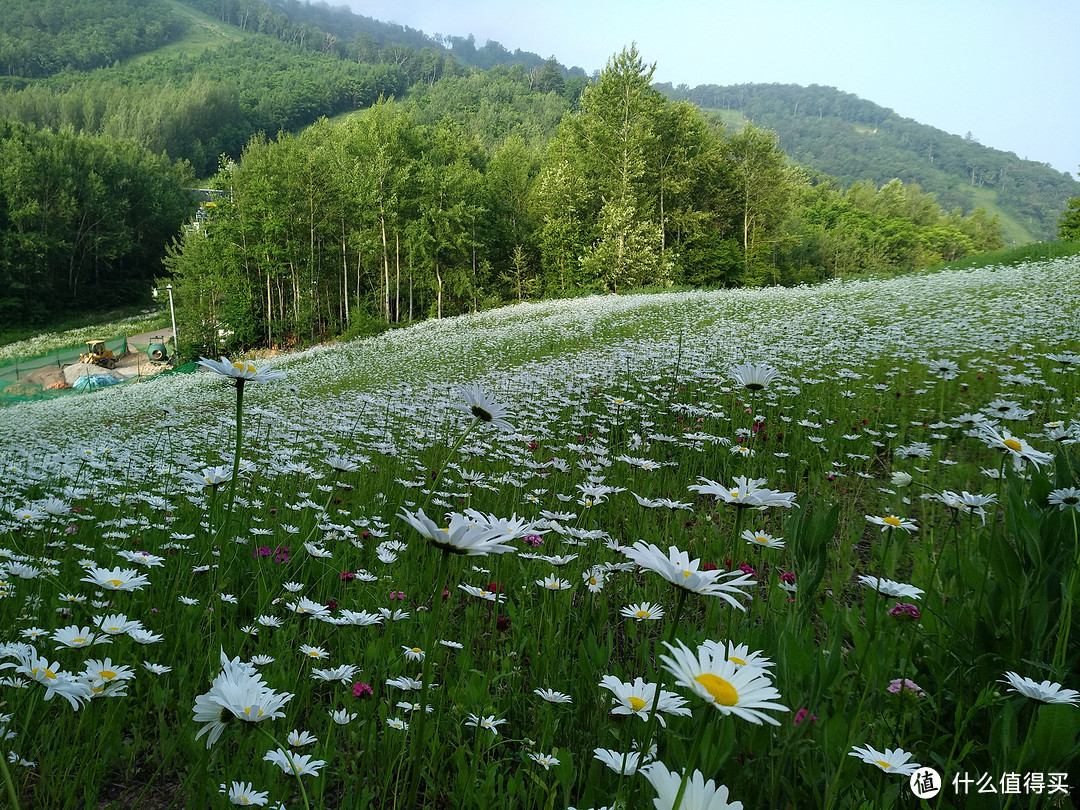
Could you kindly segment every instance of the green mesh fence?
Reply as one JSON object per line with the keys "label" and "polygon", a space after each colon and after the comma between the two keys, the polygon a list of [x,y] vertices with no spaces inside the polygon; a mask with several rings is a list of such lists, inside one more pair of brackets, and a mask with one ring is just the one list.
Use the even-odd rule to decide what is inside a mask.
{"label": "green mesh fence", "polygon": [[[54,388],[55,381],[49,382],[55,375],[47,372],[52,368],[62,372],[63,367],[79,362],[79,357],[87,351],[85,345],[57,349],[45,354],[17,357],[0,363],[0,406],[27,401],[53,398],[83,392],[73,388]],[[128,351],[126,335],[122,335],[104,341],[106,349],[119,357]]]}

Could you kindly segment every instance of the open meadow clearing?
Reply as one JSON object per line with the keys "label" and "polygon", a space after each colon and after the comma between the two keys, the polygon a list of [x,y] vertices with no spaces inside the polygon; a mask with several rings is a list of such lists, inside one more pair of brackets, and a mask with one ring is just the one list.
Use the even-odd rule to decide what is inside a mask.
{"label": "open meadow clearing", "polygon": [[1080,520],[1080,258],[811,287],[603,297],[522,304],[278,358],[0,410],[1,654],[7,802],[28,807],[566,808],[877,808],[918,806],[910,776],[938,772],[936,807],[1070,807],[1078,795]]}

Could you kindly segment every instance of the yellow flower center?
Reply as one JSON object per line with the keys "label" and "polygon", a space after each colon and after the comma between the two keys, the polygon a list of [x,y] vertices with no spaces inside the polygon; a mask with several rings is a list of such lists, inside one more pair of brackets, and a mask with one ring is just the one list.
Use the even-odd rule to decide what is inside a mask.
{"label": "yellow flower center", "polygon": [[318,658],[320,654],[320,650],[310,650],[308,653],[310,657],[317,658]]}
{"label": "yellow flower center", "polygon": [[684,580],[690,577],[692,572],[689,570],[685,570],[683,572],[684,576]]}
{"label": "yellow flower center", "polygon": [[118,588],[123,584],[123,581],[118,579],[114,579],[112,580],[106,580],[106,584],[112,585],[113,587]]}
{"label": "yellow flower center", "polygon": [[257,371],[253,365],[245,363],[238,362],[234,362],[233,367],[243,373],[257,373]]}
{"label": "yellow flower center", "polygon": [[746,661],[742,659],[737,657],[732,656],[728,658],[728,660],[740,666],[746,666]]}
{"label": "yellow flower center", "polygon": [[[262,709],[258,709],[254,719],[260,719],[264,713]],[[245,707],[243,711],[249,717],[251,717],[251,713],[252,707]]]}
{"label": "yellow flower center", "polygon": [[36,667],[32,670],[32,674],[36,677],[39,671],[43,671],[43,676],[52,679],[56,679],[56,674],[50,669],[46,667]]}
{"label": "yellow flower center", "polygon": [[889,525],[893,527],[899,527],[901,524],[901,519],[897,517],[893,516],[888,516],[883,519],[884,523]]}
{"label": "yellow flower center", "polygon": [[756,542],[763,544],[767,544],[770,539],[764,536],[759,535],[754,538]]}
{"label": "yellow flower center", "polygon": [[117,673],[113,671],[103,670],[99,674],[102,679],[110,680],[117,677]]}
{"label": "yellow flower center", "polygon": [[638,610],[635,614],[639,619],[643,619],[648,618],[651,614],[646,610]]}
{"label": "yellow flower center", "polygon": [[420,654],[423,651],[421,649],[417,647],[414,647],[410,650],[414,653]]}
{"label": "yellow flower center", "polygon": [[83,644],[87,642],[87,638],[79,637],[77,638],[72,639],[72,643],[75,644]]}
{"label": "yellow flower center", "polygon": [[876,763],[884,770],[888,771],[892,766],[892,764],[881,760],[877,760]]}
{"label": "yellow flower center", "polygon": [[635,696],[629,696],[627,699],[633,711],[638,712],[642,710],[648,704],[642,699]]}
{"label": "yellow flower center", "polygon": [[738,692],[730,682],[712,673],[703,673],[694,679],[703,686],[712,697],[716,703],[726,706],[733,706],[737,704],[739,699]]}
{"label": "yellow flower center", "polygon": [[1022,451],[1022,446],[1020,442],[1015,439],[1010,438],[1004,440],[1003,443],[1007,448],[1013,451],[1018,453]]}

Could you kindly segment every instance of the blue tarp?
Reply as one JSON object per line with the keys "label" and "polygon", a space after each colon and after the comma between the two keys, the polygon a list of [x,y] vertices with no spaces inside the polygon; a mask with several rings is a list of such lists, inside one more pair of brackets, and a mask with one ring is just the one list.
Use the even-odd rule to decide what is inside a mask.
{"label": "blue tarp", "polygon": [[84,390],[88,388],[99,388],[114,385],[122,381],[108,375],[88,375],[79,377],[72,386],[73,389],[80,390]]}

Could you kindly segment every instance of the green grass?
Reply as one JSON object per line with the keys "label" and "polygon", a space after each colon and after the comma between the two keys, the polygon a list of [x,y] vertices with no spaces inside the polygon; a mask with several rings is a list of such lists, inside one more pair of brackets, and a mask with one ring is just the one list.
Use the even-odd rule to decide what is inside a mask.
{"label": "green grass", "polygon": [[[943,774],[1075,773],[1080,710],[1029,700],[1001,681],[1007,671],[1077,689],[1080,638],[1064,636],[1080,587],[1076,511],[1057,508],[1049,493],[1080,484],[1080,457],[1048,423],[1076,432],[1080,372],[1047,355],[1076,349],[1077,258],[870,281],[837,281],[811,288],[646,294],[526,304],[412,327],[279,359],[285,380],[238,385],[215,374],[181,376],[8,410],[0,440],[3,560],[0,643],[31,639],[55,672],[132,667],[126,695],[86,700],[76,709],[35,682],[5,692],[14,787],[24,806],[57,807],[228,806],[216,786],[247,781],[289,807],[402,808],[416,767],[426,808],[651,806],[655,791],[643,777],[621,777],[594,757],[595,747],[626,752],[651,740],[667,770],[699,770],[748,807],[900,810],[913,805],[906,778],[850,756],[854,747],[899,748]],[[707,641],[740,643],[775,662],[762,677],[777,690],[771,725],[724,713],[698,687],[725,678],[680,681],[659,664],[672,639],[696,649]],[[470,508],[472,530],[494,518],[548,519],[506,541],[517,553],[447,557],[404,514],[424,510],[437,524]],[[215,693],[222,653],[256,664],[268,688],[291,695],[280,715],[249,723],[251,699],[194,719],[195,699]],[[105,646],[69,646],[58,631],[121,612],[163,637],[148,644],[120,632]],[[263,758],[295,728],[318,738],[298,751],[325,762],[318,775],[290,776]],[[601,682],[616,679],[637,698],[636,677],[680,697],[690,714],[649,722],[649,701],[619,700]],[[683,571],[623,567],[638,540],[687,552]],[[793,495],[797,504],[741,509],[729,500],[740,476]],[[965,424],[973,411],[993,415],[1032,461],[1016,471],[1010,444],[982,439]],[[730,599],[679,590],[684,570],[729,569]],[[476,420],[455,384],[476,381],[515,429]],[[730,367],[743,360],[771,363],[781,374],[755,393],[735,379]],[[91,585],[93,567],[130,569],[148,580],[129,591]],[[310,617],[323,606],[344,620],[347,611],[392,614],[377,625],[331,624]],[[958,799],[949,786],[940,807],[1003,809],[1004,797]],[[922,594],[888,599],[858,577],[883,577]],[[663,619],[638,622],[621,611],[643,601],[661,606]],[[985,497],[983,514],[955,506],[959,491]],[[210,748],[194,735],[217,718],[227,719]],[[742,531],[784,539],[780,549],[743,539]],[[902,677],[917,682],[923,695],[888,690]],[[470,715],[503,721],[496,733],[469,724]],[[548,704],[535,689],[563,691],[573,702]],[[1048,796],[1024,795],[1021,807],[1051,808]],[[425,693],[407,688],[406,677],[441,684]],[[356,667],[327,680],[312,675],[332,667]],[[555,755],[559,763],[546,770],[532,755]],[[682,504],[643,506],[633,495]],[[911,528],[882,531],[885,516]],[[604,565],[598,593],[585,584]],[[423,725],[413,703],[434,708]],[[171,668],[152,675],[143,660]]]}
{"label": "green grass", "polygon": [[1018,220],[1007,213],[997,205],[997,190],[988,188],[971,188],[975,208],[984,208],[990,216],[997,216],[1001,224],[1005,240],[1019,245],[1035,242],[1035,238],[1028,229]]}
{"label": "green grass", "polygon": [[740,132],[748,123],[742,112],[737,110],[707,108],[703,108],[704,112],[708,113],[717,117],[725,127],[732,134]]}
{"label": "green grass", "polygon": [[183,38],[160,48],[134,57],[129,61],[136,64],[159,57],[170,57],[196,55],[207,49],[214,49],[253,35],[234,26],[223,23],[176,0],[168,0],[174,11],[185,19],[187,30]]}
{"label": "green grass", "polygon": [[1034,242],[987,253],[974,255],[949,263],[928,268],[921,272],[930,273],[951,270],[966,270],[996,266],[1012,266],[1028,262],[1040,262],[1060,258],[1080,255],[1080,242],[1052,241],[1054,242]]}

